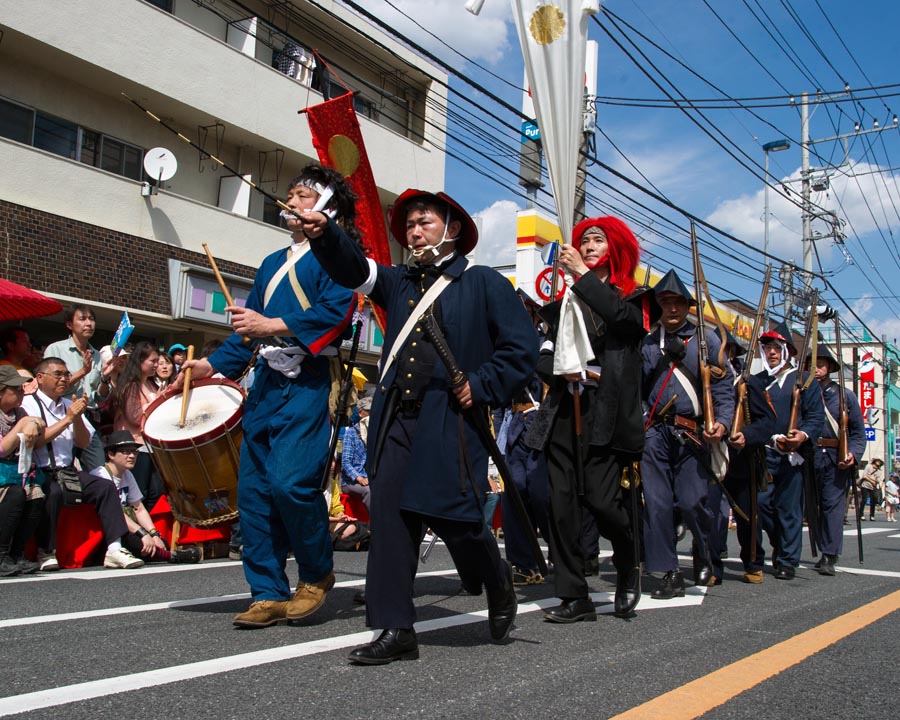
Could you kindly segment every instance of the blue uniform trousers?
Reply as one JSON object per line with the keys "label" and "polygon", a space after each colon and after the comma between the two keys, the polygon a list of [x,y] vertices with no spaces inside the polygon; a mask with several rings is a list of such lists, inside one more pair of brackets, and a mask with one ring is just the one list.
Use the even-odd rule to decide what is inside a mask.
{"label": "blue uniform trousers", "polygon": [[322,377],[328,377],[327,362],[306,358],[300,377],[292,380],[266,367],[258,368],[244,412],[238,491],[238,502],[243,540],[243,568],[254,600],[285,600],[291,596],[285,565],[288,552],[293,550],[301,581],[317,583],[332,571],[332,549],[328,520],[328,510],[320,485],[324,471],[329,439],[327,411],[328,385],[322,384]]}
{"label": "blue uniform trousers", "polygon": [[[426,526],[431,528],[446,544],[462,581],[467,586],[484,585],[490,593],[499,592],[506,579],[506,568],[495,539],[483,521],[463,521],[429,516],[401,509],[401,496],[404,478],[407,474],[418,417],[400,412],[394,419],[383,418],[383,422],[389,422],[377,468],[370,478],[371,496],[370,520],[372,533],[367,564],[366,595],[367,625],[378,629],[412,628],[416,617],[413,601],[413,584],[418,564],[420,543]],[[430,479],[429,468],[421,468],[421,482],[427,486]]]}
{"label": "blue uniform trousers", "polygon": [[645,503],[643,531],[646,571],[651,572],[666,572],[678,569],[674,525],[674,513],[676,508],[681,512],[682,520],[691,532],[700,557],[709,557],[708,537],[712,526],[712,515],[706,504],[710,476],[697,455],[698,451],[689,439],[684,445],[677,436],[674,428],[664,424],[658,424],[648,429],[641,464],[641,476]]}
{"label": "blue uniform trousers", "polygon": [[[758,497],[759,511],[759,525],[758,542],[760,544],[763,530],[767,534],[773,549],[773,564],[787,566],[795,568],[799,565],[802,547],[802,520],[803,516],[802,503],[802,466],[791,466],[786,458],[780,458],[772,473],[773,481],[765,492],[761,492]],[[774,469],[770,459],[769,470]]]}
{"label": "blue uniform trousers", "polygon": [[[751,495],[750,478],[747,471],[748,456],[743,453],[733,456],[730,468],[723,481],[724,486],[730,495],[736,506],[744,512],[749,519],[751,515]],[[758,562],[750,557],[751,541],[751,530],[750,523],[735,512],[736,533],[740,548],[740,555],[745,573],[763,568],[762,554],[758,543],[757,554]],[[724,539],[720,527],[727,521],[728,511],[727,502],[721,508],[719,531],[712,534],[710,540],[711,557],[714,574],[719,578],[723,577],[724,568],[720,553],[727,548],[727,529]],[[717,494],[724,498],[724,492],[714,484],[710,489],[710,496]]]}
{"label": "blue uniform trousers", "polygon": [[[529,448],[525,445],[521,435],[507,451],[505,458],[514,482],[528,514],[533,528],[539,529],[545,538],[549,538],[549,499],[550,495],[548,471],[544,454]],[[523,569],[537,571],[537,565],[525,531],[510,502],[503,502],[501,506],[506,558],[513,565]]]}
{"label": "blue uniform trousers", "polygon": [[849,470],[839,469],[834,460],[836,451],[818,447],[815,452],[815,461],[816,476],[820,499],[821,553],[836,556],[841,554],[843,546],[843,522],[846,510],[846,496],[849,480]]}

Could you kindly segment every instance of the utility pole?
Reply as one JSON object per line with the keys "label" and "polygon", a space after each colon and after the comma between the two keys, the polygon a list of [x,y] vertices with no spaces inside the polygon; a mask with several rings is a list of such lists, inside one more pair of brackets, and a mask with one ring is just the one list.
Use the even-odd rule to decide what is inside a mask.
{"label": "utility pole", "polygon": [[802,228],[802,244],[803,266],[804,273],[803,282],[804,293],[808,296],[811,294],[812,282],[812,237],[811,222],[812,216],[810,191],[809,140],[809,117],[807,92],[802,92],[801,97],[801,168],[802,206],[801,210]]}

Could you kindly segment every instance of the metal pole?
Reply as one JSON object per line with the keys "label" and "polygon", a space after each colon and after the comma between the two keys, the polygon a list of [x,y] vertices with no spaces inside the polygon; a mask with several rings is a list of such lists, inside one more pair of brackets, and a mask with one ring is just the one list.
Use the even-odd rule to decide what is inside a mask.
{"label": "metal pole", "polygon": [[801,93],[801,157],[802,167],[801,171],[802,191],[802,244],[804,276],[803,281],[804,292],[807,296],[811,293],[812,279],[812,265],[811,200],[809,152],[809,117],[807,92]]}
{"label": "metal pole", "polygon": [[[764,203],[764,253],[768,256],[769,244],[769,151],[764,149],[765,161]],[[769,311],[770,299],[767,297],[765,301],[764,318],[764,322],[763,327],[769,328]],[[768,257],[765,261],[768,262]]]}

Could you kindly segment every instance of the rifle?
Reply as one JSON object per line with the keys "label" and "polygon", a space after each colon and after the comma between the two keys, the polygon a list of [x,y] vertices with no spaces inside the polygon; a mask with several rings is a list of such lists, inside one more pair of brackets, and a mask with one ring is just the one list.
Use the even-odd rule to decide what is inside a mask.
{"label": "rifle", "polygon": [[[818,302],[818,290],[813,290],[805,330],[801,351],[798,356],[798,365],[796,379],[792,392],[791,408],[786,436],[789,438],[797,430],[802,399],[802,394],[810,385],[814,376],[812,369],[804,380],[802,366],[807,355],[816,356],[818,329],[818,316],[816,309]],[[784,449],[780,443],[780,449]]]}
{"label": "rifle", "polygon": [[[698,341],[699,363],[699,375],[701,383],[703,420],[705,432],[709,434],[714,433],[715,417],[711,386],[712,382],[712,370],[709,360],[709,350],[707,338],[703,306],[704,298],[702,291],[703,283],[698,243],[694,221],[691,219],[691,241],[694,283],[694,292],[697,303],[697,329],[696,334]],[[723,335],[723,349],[725,343]]]}
{"label": "rifle", "polygon": [[[839,314],[835,313],[834,317],[835,335],[835,348],[838,365],[839,416],[838,425],[838,446],[836,456],[839,462],[845,461],[849,453],[848,445],[849,441],[849,414],[846,403],[843,380],[843,360]],[[855,463],[852,469],[848,471],[849,480],[855,501],[857,540],[859,563],[863,564],[863,543],[861,523],[862,514],[860,506],[860,492],[856,481],[858,476],[858,464]]]}
{"label": "rifle", "polygon": [[[470,420],[494,464],[504,484],[505,495],[522,526],[532,552],[533,557],[540,573],[545,576],[548,574],[548,567],[529,516],[504,458],[500,451],[492,434],[485,414],[478,408],[474,406],[463,411]],[[466,375],[459,366],[441,330],[431,313],[424,318],[423,330],[426,337],[434,346],[439,358],[447,370],[451,389],[464,385],[467,381]]]}
{"label": "rifle", "polygon": [[335,457],[341,435],[341,430],[346,423],[347,407],[353,382],[352,375],[356,364],[362,324],[361,316],[354,324],[352,346],[345,374],[343,378],[338,399],[326,463],[320,487],[322,491],[327,489],[331,480],[332,463]]}
{"label": "rifle", "polygon": [[759,302],[750,341],[748,359],[742,371],[737,384],[737,401],[733,421],[728,438],[734,438],[740,433],[744,425],[750,423],[749,404],[747,400],[747,383],[751,373],[752,355],[757,344],[764,320],[771,275],[771,264],[767,264]]}

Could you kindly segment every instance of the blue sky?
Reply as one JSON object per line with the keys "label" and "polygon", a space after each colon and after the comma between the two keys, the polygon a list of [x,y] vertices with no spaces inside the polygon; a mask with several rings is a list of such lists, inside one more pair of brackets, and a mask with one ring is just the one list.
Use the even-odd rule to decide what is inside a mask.
{"label": "blue sky", "polygon": [[[755,247],[763,247],[763,143],[784,137],[793,141],[790,150],[770,154],[770,174],[777,180],[797,179],[800,167],[800,113],[781,99],[789,93],[840,92],[846,81],[852,89],[900,83],[896,53],[900,3],[885,0],[857,3],[816,0],[635,0],[609,0],[602,5],[634,29],[613,27],[613,19],[602,14],[597,18],[636,58],[639,50],[648,54],[639,63],[655,77],[669,79],[668,92],[691,99],[779,97],[757,109],[704,109],[728,149],[754,169],[747,169],[705,134],[683,111],[670,107],[623,107],[602,101],[598,106],[597,158],[642,185],[654,185],[668,200]],[[837,214],[847,235],[843,249],[827,237],[815,242],[821,264],[835,288],[876,333],[900,338],[900,253],[900,187],[897,176],[900,166],[900,131],[893,129],[849,141],[849,165],[830,171],[829,190],[812,194],[814,203]],[[506,262],[513,256],[514,211],[525,206],[514,177],[518,136],[507,127],[520,122],[512,113],[455,78],[450,83],[459,95],[453,103],[463,116],[450,120],[450,150],[461,159],[447,158],[446,190],[484,220],[483,261]],[[464,12],[464,0],[364,0],[361,4],[512,105],[521,105],[522,60],[507,0],[487,0],[479,18]],[[634,224],[655,268],[679,267],[688,280],[690,263],[684,252],[686,219],[595,166],[592,177],[626,193],[623,199],[592,182],[587,206],[591,214],[635,214],[654,220],[649,228]],[[701,229],[706,271],[717,296],[741,296],[755,304],[761,279],[761,256],[719,235]],[[898,87],[858,93],[854,102],[813,106],[809,137],[815,140],[851,132],[857,119],[864,129],[891,124]],[[599,43],[598,97],[663,99],[666,95],[591,21],[589,37]],[[770,190],[770,252],[801,265],[799,208]],[[841,165],[844,147],[834,142],[816,144],[811,166]],[[438,36],[430,36],[391,8],[391,4]],[[799,199],[799,183],[787,183],[794,199]],[[814,232],[828,234],[827,224],[814,222]],[[460,98],[469,98],[486,109],[478,112]],[[718,92],[690,71],[720,88]],[[651,41],[676,58],[666,57]],[[648,206],[637,210],[632,201]]]}

